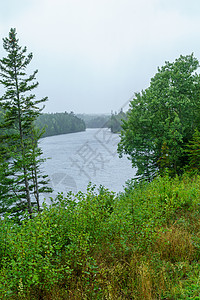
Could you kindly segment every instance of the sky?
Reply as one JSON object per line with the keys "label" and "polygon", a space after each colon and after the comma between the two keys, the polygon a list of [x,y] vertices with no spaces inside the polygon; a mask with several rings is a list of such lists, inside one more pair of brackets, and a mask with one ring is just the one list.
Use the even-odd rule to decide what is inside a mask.
{"label": "sky", "polygon": [[[38,69],[37,79],[40,84],[35,93],[38,98],[49,96],[44,112],[52,112],[97,113],[105,113],[118,112],[122,108],[127,109],[129,101],[135,93],[147,88],[158,67],[164,65],[165,61],[173,61],[181,55],[187,55],[193,52],[195,57],[200,61],[200,0],[194,0],[65,0],[1,0],[0,19],[0,58],[7,56],[3,48],[2,38],[7,37],[11,27],[16,29],[20,46],[27,46],[28,53],[33,52],[33,59],[26,71],[31,73],[34,69]],[[0,87],[0,93],[2,93],[2,87]]]}

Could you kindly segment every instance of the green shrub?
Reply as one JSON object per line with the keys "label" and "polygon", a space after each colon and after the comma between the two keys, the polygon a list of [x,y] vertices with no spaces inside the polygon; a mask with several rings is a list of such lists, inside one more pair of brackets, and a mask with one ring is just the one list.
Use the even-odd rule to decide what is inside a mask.
{"label": "green shrub", "polygon": [[[87,193],[69,194],[65,198],[61,192],[50,206],[43,205],[43,211],[30,221],[25,214],[21,225],[14,223],[8,216],[0,222],[0,299],[7,299],[169,299],[197,299],[199,291],[199,285],[200,233],[199,210],[200,188],[200,177],[191,178],[185,175],[182,179],[165,177],[158,177],[151,183],[141,183],[127,186],[124,192],[117,195],[101,186],[97,190],[95,186],[89,185]],[[191,271],[195,269],[195,274]]]}

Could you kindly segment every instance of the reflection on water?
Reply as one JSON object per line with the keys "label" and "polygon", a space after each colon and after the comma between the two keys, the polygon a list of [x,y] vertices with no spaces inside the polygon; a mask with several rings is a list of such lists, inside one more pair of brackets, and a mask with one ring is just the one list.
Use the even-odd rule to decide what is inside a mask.
{"label": "reflection on water", "polygon": [[120,159],[117,153],[117,145],[120,140],[118,134],[112,134],[109,129],[103,128],[98,129],[88,129],[84,132],[54,136],[41,139],[40,144],[44,154],[44,157],[49,158],[42,166],[44,173],[49,175],[51,187],[54,189],[53,198],[58,192],[62,192],[65,194],[70,190],[75,193],[79,191],[86,191],[88,183],[91,182],[97,186],[102,185],[116,192],[122,191],[125,181],[135,176],[136,170],[131,167],[131,163],[128,159],[124,157]]}

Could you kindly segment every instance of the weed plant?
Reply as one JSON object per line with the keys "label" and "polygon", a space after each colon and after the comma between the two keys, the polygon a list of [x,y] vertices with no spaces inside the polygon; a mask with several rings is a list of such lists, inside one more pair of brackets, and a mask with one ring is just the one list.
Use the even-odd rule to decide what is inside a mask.
{"label": "weed plant", "polygon": [[182,179],[177,178],[171,179],[167,176],[163,177],[157,177],[152,183],[128,184],[123,192],[117,195],[101,186],[97,189],[89,184],[87,193],[69,194],[65,197],[60,193],[51,206],[43,205],[43,211],[30,220],[25,214],[21,224],[14,223],[8,216],[0,222],[0,299],[44,299],[48,300],[67,299],[103,299],[107,300],[124,299],[170,299],[200,299],[200,267],[199,263],[200,255],[200,176],[191,178],[185,175]]}

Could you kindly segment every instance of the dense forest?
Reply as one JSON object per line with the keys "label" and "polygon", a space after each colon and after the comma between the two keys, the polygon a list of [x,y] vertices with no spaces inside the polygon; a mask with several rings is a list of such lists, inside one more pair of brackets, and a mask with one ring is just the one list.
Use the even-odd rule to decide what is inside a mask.
{"label": "dense forest", "polygon": [[[25,71],[34,56],[19,45],[15,29],[11,29],[8,38],[3,38],[3,46],[8,55],[0,60],[0,83],[4,88],[4,93],[0,99],[0,267],[0,299],[34,300],[83,299],[107,300],[124,299],[148,300],[199,299],[200,291],[200,174],[200,85],[199,62],[193,55],[181,56],[172,63],[166,62],[151,79],[149,87],[134,96],[127,113],[113,114],[106,122],[113,132],[120,132],[119,155],[127,155],[133,166],[137,167],[137,176],[125,183],[124,190],[117,194],[101,186],[88,185],[86,194],[80,191],[76,194],[69,192],[65,198],[61,190],[49,206],[40,203],[40,193],[49,192],[47,175],[41,174],[41,166],[44,161],[38,141],[45,134],[42,126],[46,125],[47,135],[66,133],[66,128],[72,132],[85,130],[85,122],[71,113],[42,114],[40,104],[46,102],[47,96],[37,101],[33,91],[38,85],[36,78],[37,70],[28,76]],[[105,119],[87,119],[89,126],[100,126]]]}
{"label": "dense forest", "polygon": [[40,114],[36,120],[35,124],[41,131],[45,126],[45,130],[42,136],[44,137],[49,136],[62,134],[71,133],[82,131],[84,131],[86,128],[85,122],[74,114],[73,111],[69,113],[66,112],[62,113],[49,113]]}
{"label": "dense forest", "polygon": [[119,133],[121,130],[122,120],[126,120],[126,113],[119,111],[121,112],[109,115],[93,114],[79,114],[75,115],[73,112],[67,113],[68,112],[62,113],[44,113],[39,115],[35,122],[36,126],[41,130],[45,127],[44,134],[43,132],[43,137],[61,134],[71,133],[80,131],[84,131],[87,128],[110,128],[112,133]]}

